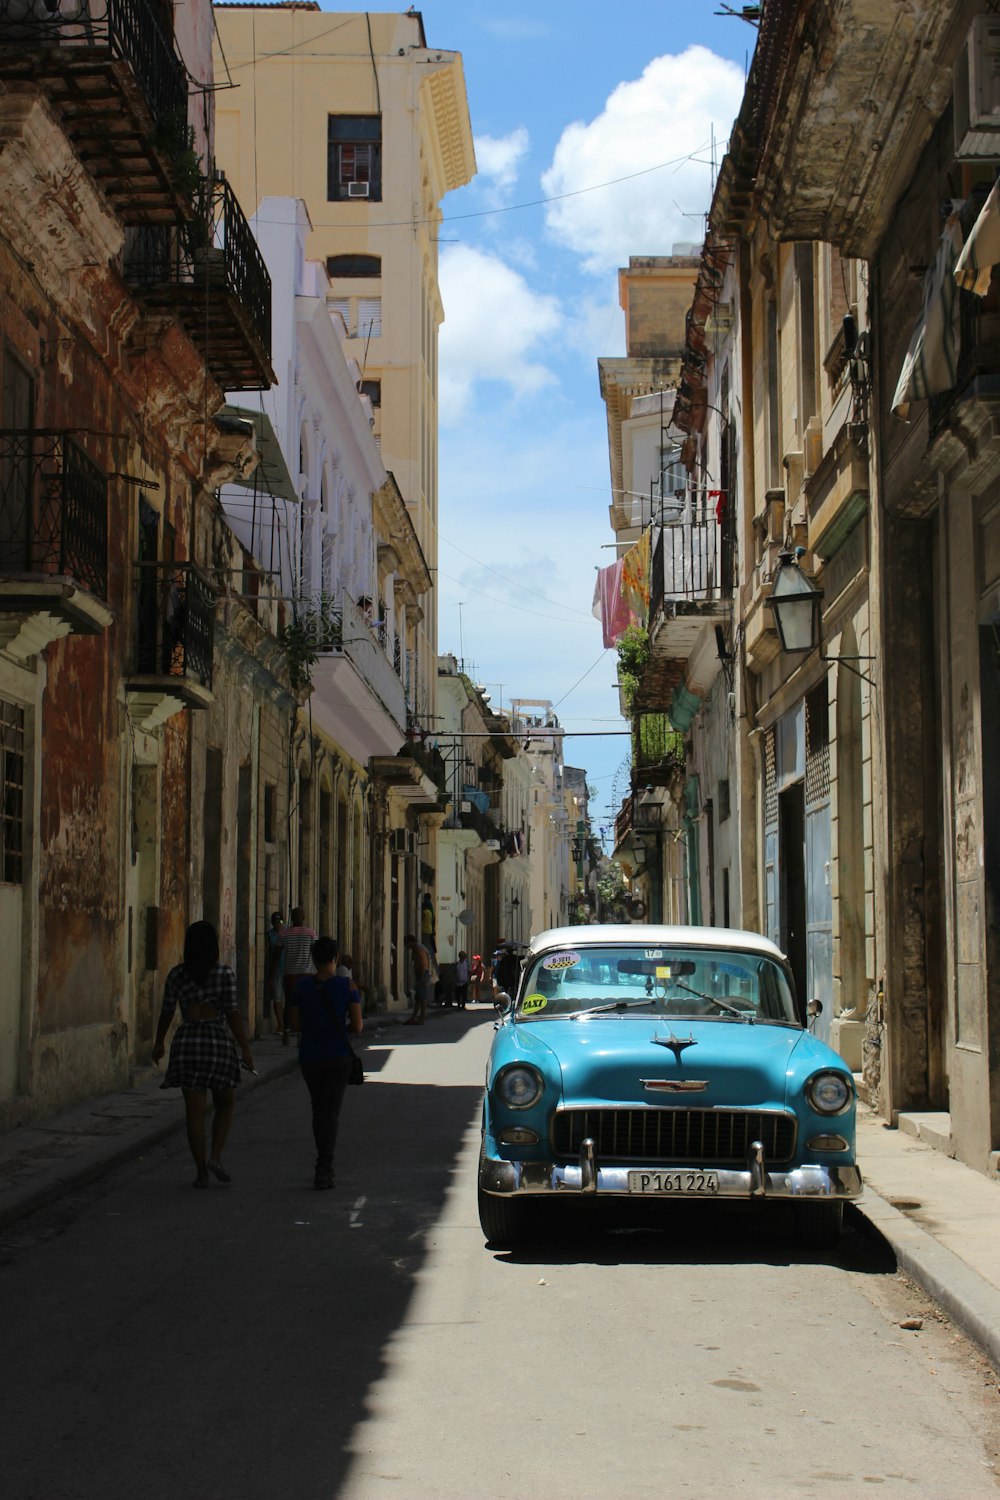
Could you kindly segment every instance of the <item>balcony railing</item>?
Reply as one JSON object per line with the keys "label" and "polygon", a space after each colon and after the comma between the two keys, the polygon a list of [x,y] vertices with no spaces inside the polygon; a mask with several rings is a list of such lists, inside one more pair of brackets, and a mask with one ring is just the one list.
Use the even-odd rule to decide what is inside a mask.
{"label": "balcony railing", "polygon": [[204,688],[212,688],[215,590],[196,566],[190,563],[140,562],[137,566],[137,619],[135,671],[140,677],[166,678],[194,683]]}
{"label": "balcony railing", "polygon": [[634,821],[634,797],[630,794],[624,800],[615,818],[615,849],[619,848],[632,830]]}
{"label": "balcony railing", "polygon": [[371,624],[365,613],[347,593],[338,596],[320,595],[302,602],[299,620],[309,647],[317,657],[341,656],[347,659],[377,699],[402,728],[406,722],[406,709],[403,685],[387,654],[388,636]]}
{"label": "balcony railing", "polygon": [[661,713],[646,713],[634,716],[632,727],[632,744],[633,768],[639,777],[657,784],[685,766],[684,736],[672,728],[668,715]]}
{"label": "balcony railing", "polygon": [[229,184],[222,178],[205,182],[196,203],[192,221],[131,231],[125,242],[124,271],[126,281],[147,306],[178,318],[216,379],[225,390],[265,389],[275,381],[270,364],[271,334],[271,280],[251,229]]}
{"label": "balcony railing", "polygon": [[187,148],[187,78],[185,69],[149,0],[0,0],[0,80],[31,82],[45,92],[85,166],[102,186],[126,225],[163,222],[184,214],[188,199],[181,161]]}
{"label": "balcony railing", "polygon": [[460,820],[463,828],[477,833],[484,844],[491,841],[502,842],[502,830],[489,815],[482,812],[471,802],[466,810],[464,803],[460,813]]}
{"label": "balcony railing", "polygon": [[69,433],[45,429],[26,431],[4,429],[0,431],[0,574],[26,577],[59,576],[74,580],[101,600],[107,600],[108,554],[108,478],[87,456]]}
{"label": "balcony railing", "polygon": [[727,595],[731,587],[731,560],[724,545],[724,527],[704,500],[692,505],[690,514],[682,519],[662,526],[654,548],[651,569],[651,603],[654,612],[666,600],[710,602]]}

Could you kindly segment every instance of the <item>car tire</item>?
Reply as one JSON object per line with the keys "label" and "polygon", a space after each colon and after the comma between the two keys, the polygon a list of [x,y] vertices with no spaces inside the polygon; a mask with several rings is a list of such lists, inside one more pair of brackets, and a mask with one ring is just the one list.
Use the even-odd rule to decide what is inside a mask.
{"label": "car tire", "polygon": [[478,1191],[478,1205],[481,1228],[487,1242],[498,1247],[511,1246],[522,1243],[531,1238],[534,1217],[531,1212],[531,1206],[519,1198],[499,1197],[487,1193],[480,1187]]}
{"label": "car tire", "polygon": [[843,1223],[843,1202],[817,1201],[795,1205],[796,1231],[799,1244],[808,1249],[825,1251],[835,1249],[841,1237]]}

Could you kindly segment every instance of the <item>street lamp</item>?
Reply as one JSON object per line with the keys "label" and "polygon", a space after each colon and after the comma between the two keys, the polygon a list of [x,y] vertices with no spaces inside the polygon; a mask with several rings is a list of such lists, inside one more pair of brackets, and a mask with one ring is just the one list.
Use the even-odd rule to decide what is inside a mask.
{"label": "street lamp", "polygon": [[841,663],[873,687],[871,680],[850,663],[862,660],[874,660],[874,656],[831,656],[823,651],[821,602],[824,595],[800,569],[799,560],[805,549],[798,548],[794,551],[786,550],[779,554],[778,567],[767,603],[771,607],[782,650],[791,653],[810,652],[818,647],[821,661]]}
{"label": "street lamp", "polygon": [[768,603],[773,611],[775,623],[782,649],[787,652],[806,652],[815,649],[820,639],[820,605],[823,596],[802,571],[798,562],[798,554],[791,551],[781,551],[778,566]]}

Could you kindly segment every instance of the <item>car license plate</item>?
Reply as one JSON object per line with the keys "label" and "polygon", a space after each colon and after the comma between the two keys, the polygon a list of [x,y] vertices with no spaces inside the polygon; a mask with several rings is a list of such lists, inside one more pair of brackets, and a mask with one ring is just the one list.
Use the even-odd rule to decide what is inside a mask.
{"label": "car license plate", "polygon": [[693,1169],[667,1169],[663,1170],[630,1170],[628,1174],[629,1193],[648,1194],[709,1195],[717,1194],[719,1189],[718,1172]]}

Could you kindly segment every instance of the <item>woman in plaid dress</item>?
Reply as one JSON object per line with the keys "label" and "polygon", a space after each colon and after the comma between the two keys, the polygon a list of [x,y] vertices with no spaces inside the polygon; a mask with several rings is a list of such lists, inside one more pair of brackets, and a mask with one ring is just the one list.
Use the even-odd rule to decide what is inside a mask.
{"label": "woman in plaid dress", "polygon": [[[191,924],[186,932],[183,962],[168,973],[152,1056],[157,1064],[163,1056],[165,1038],[178,1005],[182,1020],[172,1039],[166,1076],[162,1088],[181,1087],[184,1096],[188,1144],[196,1165],[195,1187],[208,1187],[210,1173],[225,1184],[232,1180],[222,1161],[222,1153],[231,1126],[235,1100],[235,1088],[240,1080],[240,1064],[233,1038],[239,1046],[245,1067],[252,1069],[253,1062],[237,1002],[235,977],[231,969],[220,964],[217,933],[210,923],[202,921]],[[211,1155],[206,1152],[205,1118],[209,1088],[213,1096]]]}

